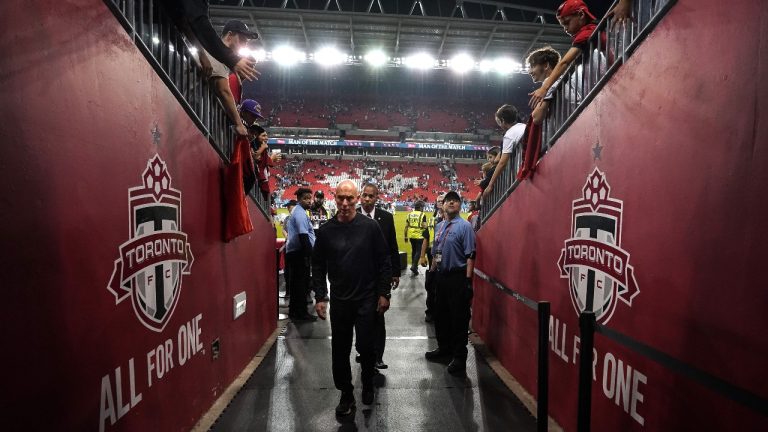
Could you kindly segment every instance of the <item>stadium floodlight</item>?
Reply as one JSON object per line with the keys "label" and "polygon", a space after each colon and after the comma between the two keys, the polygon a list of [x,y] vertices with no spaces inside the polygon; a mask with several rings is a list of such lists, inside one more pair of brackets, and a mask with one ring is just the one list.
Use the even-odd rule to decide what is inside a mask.
{"label": "stadium floodlight", "polygon": [[290,66],[294,65],[299,62],[304,61],[306,57],[305,53],[299,51],[288,45],[284,45],[278,47],[272,51],[272,57],[274,61],[280,65],[285,66]]}
{"label": "stadium floodlight", "polygon": [[424,53],[420,53],[409,56],[403,59],[403,63],[406,67],[423,70],[433,68],[436,62],[434,58],[428,54]]}
{"label": "stadium floodlight", "polygon": [[494,62],[490,60],[486,59],[480,62],[478,66],[479,71],[483,73],[486,73],[490,71],[494,68]]}
{"label": "stadium floodlight", "polygon": [[253,50],[247,48],[243,48],[237,53],[242,57],[250,57],[254,59],[258,62],[264,61],[266,59],[267,55],[263,49]]}
{"label": "stadium floodlight", "polygon": [[506,75],[520,70],[521,68],[521,64],[512,60],[512,59],[504,57],[500,57],[493,61],[493,69],[500,74]]}
{"label": "stadium floodlight", "polygon": [[364,59],[370,66],[377,67],[385,65],[387,63],[388,59],[386,55],[383,51],[379,50],[369,51],[364,57]]}
{"label": "stadium floodlight", "polygon": [[153,44],[157,45],[158,44],[160,43],[160,40],[157,36],[153,36],[152,39]]}
{"label": "stadium floodlight", "polygon": [[448,67],[457,73],[462,74],[472,70],[475,64],[474,59],[469,55],[464,53],[460,53],[455,56],[448,61]]}
{"label": "stadium floodlight", "polygon": [[331,66],[340,64],[346,62],[348,58],[347,54],[340,51],[334,47],[324,47],[314,53],[314,61],[318,64],[322,66]]}

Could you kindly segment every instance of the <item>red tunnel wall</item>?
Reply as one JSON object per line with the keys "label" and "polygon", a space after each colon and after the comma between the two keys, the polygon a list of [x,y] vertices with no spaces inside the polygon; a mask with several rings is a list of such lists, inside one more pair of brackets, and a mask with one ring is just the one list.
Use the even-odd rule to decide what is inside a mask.
{"label": "red tunnel wall", "polygon": [[[106,430],[189,430],[244,367],[276,327],[275,237],[273,228],[253,204],[248,205],[256,230],[230,243],[222,243],[221,160],[140,53],[105,5],[99,0],[56,1],[40,0],[14,6],[3,3],[0,23],[6,31],[0,44],[2,100],[0,177],[4,191],[0,204],[3,252],[0,274],[3,288],[3,425],[6,430],[98,430],[105,378],[110,386],[113,404],[118,405],[116,368],[120,368],[122,406],[131,401],[129,359],[134,359],[134,393],[142,399]],[[142,186],[142,174],[155,154],[166,163],[173,187],[181,192],[181,231],[187,234],[194,260],[190,274],[182,276],[178,302],[165,328],[160,333],[143,326],[128,299],[118,304],[107,289],[121,245],[129,240],[129,188]],[[201,350],[180,364],[179,328],[199,317]],[[173,366],[149,385],[147,354],[170,339]],[[247,294],[247,313],[233,322],[233,296],[244,290]],[[212,360],[211,343],[218,338],[221,344],[220,358]],[[157,127],[161,137],[155,144],[151,130]]]}
{"label": "red tunnel wall", "polygon": [[[558,263],[566,240],[572,237],[573,201],[580,198],[588,176],[597,167],[606,177],[612,198],[623,201],[620,247],[628,253],[640,291],[629,306],[620,300],[606,325],[764,398],[768,397],[768,381],[765,371],[768,349],[765,269],[768,210],[765,188],[768,183],[768,92],[765,48],[768,43],[768,15],[757,1],[723,3],[717,0],[681,0],[544,157],[534,179],[519,186],[479,232],[477,267],[527,297],[552,302],[553,324],[550,345],[550,414],[567,430],[576,430],[577,366],[573,348],[579,325],[567,278],[561,278]],[[593,431],[654,430],[767,430],[768,420],[600,336],[596,335],[596,380],[593,384]],[[482,281],[477,281],[473,326],[510,371],[530,393],[536,395],[536,313]],[[619,361],[644,375],[623,373],[622,377],[637,378],[635,412],[642,422],[632,417],[631,392],[627,406],[612,384]],[[600,160],[593,159],[596,142],[603,148]]]}

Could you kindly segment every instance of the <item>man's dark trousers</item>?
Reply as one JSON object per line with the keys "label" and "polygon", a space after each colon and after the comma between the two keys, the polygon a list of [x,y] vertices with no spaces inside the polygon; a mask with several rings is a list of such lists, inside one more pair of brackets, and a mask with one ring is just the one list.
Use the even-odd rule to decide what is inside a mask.
{"label": "man's dark trousers", "polygon": [[467,287],[466,268],[450,272],[436,272],[434,276],[436,289],[436,299],[435,330],[439,349],[451,354],[455,360],[467,360],[467,348],[472,290]]}
{"label": "man's dark trousers", "polygon": [[410,267],[413,272],[418,272],[419,259],[420,259],[422,243],[425,240],[422,238],[418,239],[410,239],[410,243],[412,248],[412,252],[411,259],[412,262]]}
{"label": "man's dark trousers", "polygon": [[303,317],[308,315],[306,303],[306,291],[309,285],[310,271],[309,262],[309,258],[304,256],[300,251],[286,253],[286,265],[288,269],[289,276],[288,281],[290,284],[289,290],[290,294],[289,313],[289,317]]}
{"label": "man's dark trousers", "polygon": [[330,306],[330,316],[332,335],[332,370],[335,387],[343,392],[353,391],[350,358],[354,328],[355,336],[355,347],[361,358],[361,379],[364,390],[373,390],[373,383],[375,355],[374,350],[378,301],[378,297],[373,296],[359,301],[345,301],[332,299]]}

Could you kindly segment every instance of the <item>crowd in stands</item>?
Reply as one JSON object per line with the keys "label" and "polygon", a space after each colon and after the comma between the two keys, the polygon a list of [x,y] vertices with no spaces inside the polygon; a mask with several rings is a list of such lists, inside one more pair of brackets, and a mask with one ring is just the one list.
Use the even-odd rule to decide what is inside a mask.
{"label": "crowd in stands", "polygon": [[336,99],[331,103],[319,98],[285,98],[276,103],[270,110],[267,119],[268,126],[320,128],[336,128],[338,124],[348,124],[358,129],[386,130],[393,126],[401,126],[409,128],[413,131],[465,133],[476,133],[480,130],[496,129],[493,119],[493,108],[486,105],[434,100],[399,98],[379,98],[375,100],[345,99]]}
{"label": "crowd in stands", "polygon": [[322,190],[327,196],[332,197],[336,186],[340,181],[349,179],[359,184],[372,183],[379,185],[381,201],[410,207],[416,201],[434,202],[439,195],[447,190],[456,190],[469,197],[475,197],[480,191],[474,180],[481,178],[479,166],[475,164],[452,163],[446,161],[436,164],[409,162],[378,161],[369,158],[360,160],[314,159],[295,157],[276,163],[272,170],[270,189],[275,191],[275,203],[286,202],[294,197],[296,190],[301,187],[311,186],[315,190]]}

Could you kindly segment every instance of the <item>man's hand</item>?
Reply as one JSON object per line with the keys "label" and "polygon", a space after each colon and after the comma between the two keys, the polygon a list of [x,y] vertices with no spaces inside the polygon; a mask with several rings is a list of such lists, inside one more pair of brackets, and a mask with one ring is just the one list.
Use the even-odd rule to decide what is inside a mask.
{"label": "man's hand", "polygon": [[379,296],[377,311],[380,315],[382,315],[388,310],[390,305],[390,301],[385,297],[383,296]]}
{"label": "man's hand", "polygon": [[327,308],[328,302],[326,301],[320,301],[315,304],[315,310],[317,314],[317,315],[320,319],[325,320],[327,317]]}
{"label": "man's hand", "polygon": [[616,6],[609,11],[608,11],[607,15],[613,17],[613,23],[614,27],[632,21],[631,12],[631,0],[620,0]]}
{"label": "man's hand", "polygon": [[246,127],[242,124],[240,124],[235,126],[235,132],[239,135],[243,136],[247,136],[248,134]]}
{"label": "man's hand", "polygon": [[234,72],[242,79],[251,81],[254,80],[258,80],[260,73],[259,71],[255,69],[255,60],[251,58],[243,57],[238,62],[234,67]]}
{"label": "man's hand", "polygon": [[425,257],[421,257],[419,261],[419,265],[423,267],[427,267],[428,263],[428,261],[426,257],[424,256]]}
{"label": "man's hand", "polygon": [[392,277],[391,285],[391,289],[393,290],[397,288],[399,285],[400,278],[398,277]]}
{"label": "man's hand", "polygon": [[548,89],[545,89],[543,86],[533,92],[529,93],[530,98],[529,103],[529,107],[532,109],[536,107],[543,99],[546,95]]}

